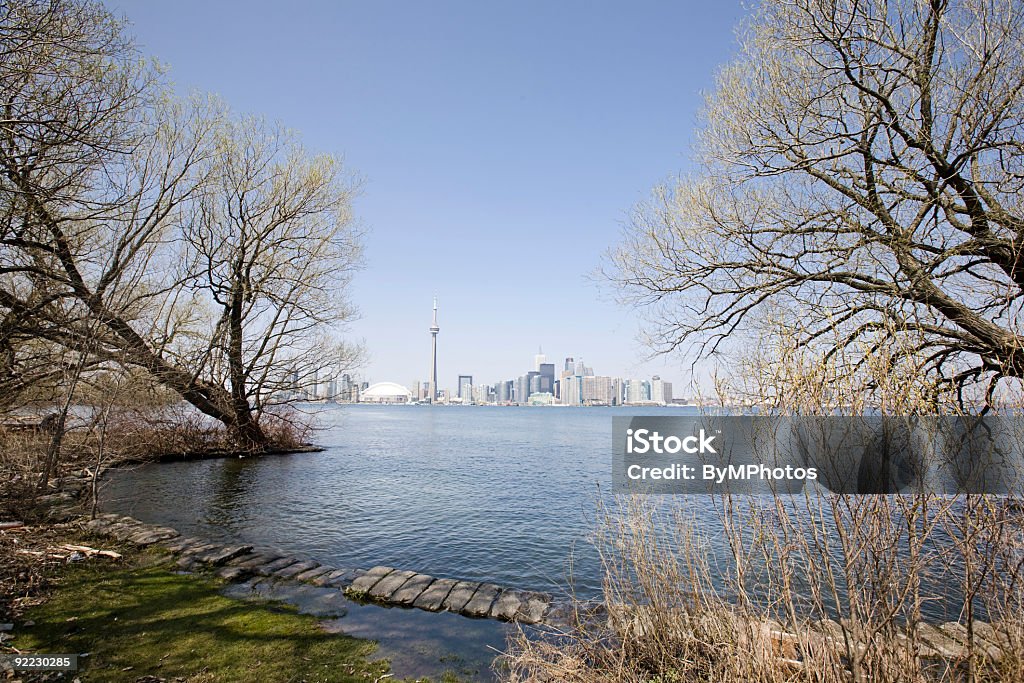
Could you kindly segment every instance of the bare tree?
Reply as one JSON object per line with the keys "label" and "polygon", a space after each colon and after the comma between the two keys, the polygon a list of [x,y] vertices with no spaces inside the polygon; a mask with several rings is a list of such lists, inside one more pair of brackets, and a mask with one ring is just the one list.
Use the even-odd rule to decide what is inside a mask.
{"label": "bare tree", "polygon": [[714,93],[708,96],[698,151],[699,171],[655,192],[653,201],[639,208],[623,243],[612,253],[606,271],[630,302],[648,306],[655,324],[652,342],[663,352],[692,344],[705,355],[729,349],[728,339],[753,332],[764,318],[785,324],[785,337],[854,373],[880,349],[890,352],[894,364],[909,358],[936,391],[954,390],[961,403],[978,387],[987,406],[1003,378],[1024,378],[1024,338],[1019,327],[1024,273],[1020,244],[1024,234],[1024,6],[1013,0],[897,0],[890,2],[847,0],[767,0],[743,34],[741,55],[719,73]]}
{"label": "bare tree", "polygon": [[[227,122],[223,106],[209,99],[178,100],[169,94],[159,68],[142,61],[120,25],[101,6],[82,0],[15,0],[0,7],[0,377],[0,388],[25,389],[48,377],[59,382],[66,369],[47,363],[47,353],[89,348],[84,365],[117,363],[141,368],[205,414],[223,423],[245,448],[264,448],[269,441],[255,423],[283,363],[301,364],[306,355],[297,334],[348,314],[325,287],[346,283],[351,268],[342,248],[347,223],[348,195],[334,162],[306,158],[280,140],[231,137],[242,128]],[[199,332],[209,303],[229,306],[230,314]],[[241,219],[244,231],[232,240],[231,226],[220,219]],[[258,204],[230,205],[248,191]],[[266,328],[262,343],[253,335],[259,324]],[[180,267],[183,262],[200,268],[198,275]],[[333,279],[325,277],[325,268],[335,268]],[[185,218],[200,220],[193,228]]]}
{"label": "bare tree", "polygon": [[358,361],[360,350],[336,337],[342,325],[356,315],[348,299],[348,284],[361,262],[361,235],[351,217],[351,202],[356,186],[343,172],[341,161],[333,156],[308,154],[290,132],[249,117],[221,125],[215,152],[200,172],[210,179],[181,228],[186,241],[186,287],[197,293],[210,314],[192,337],[196,342],[179,361],[211,385],[222,386],[230,393],[236,439],[248,445],[266,441],[260,423],[267,410],[298,397],[298,390],[319,379],[335,378]]}

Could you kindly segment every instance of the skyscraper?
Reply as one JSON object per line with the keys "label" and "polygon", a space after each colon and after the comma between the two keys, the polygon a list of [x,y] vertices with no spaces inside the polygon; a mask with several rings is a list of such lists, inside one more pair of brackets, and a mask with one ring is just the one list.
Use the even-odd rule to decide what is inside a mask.
{"label": "skyscraper", "polygon": [[473,396],[472,392],[473,382],[472,376],[468,375],[458,375],[458,385],[457,396],[465,402],[469,402],[473,400]]}
{"label": "skyscraper", "polygon": [[431,381],[429,402],[433,403],[437,395],[437,336],[439,332],[439,328],[437,320],[437,298],[434,296],[433,309],[433,322],[430,330],[432,338],[432,362]]}
{"label": "skyscraper", "polygon": [[541,347],[538,347],[538,354],[534,358],[534,371],[539,372],[542,364],[546,363],[546,356],[544,355]]}

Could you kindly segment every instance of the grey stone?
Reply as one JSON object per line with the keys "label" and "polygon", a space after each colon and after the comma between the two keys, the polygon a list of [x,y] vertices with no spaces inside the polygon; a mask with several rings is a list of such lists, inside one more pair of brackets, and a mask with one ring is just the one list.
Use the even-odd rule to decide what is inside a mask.
{"label": "grey stone", "polygon": [[314,561],[304,561],[284,567],[273,573],[275,577],[283,579],[290,579],[301,573],[319,566],[319,564]]}
{"label": "grey stone", "polygon": [[514,617],[516,621],[527,624],[537,624],[543,621],[552,601],[551,596],[541,593],[527,592],[522,595],[522,601]]}
{"label": "grey stone", "polygon": [[177,554],[191,547],[202,545],[207,542],[205,540],[193,537],[180,536],[180,537],[170,540],[164,544],[164,547],[171,552]]}
{"label": "grey stone", "polygon": [[353,580],[347,591],[355,594],[366,593],[382,579],[395,570],[391,567],[385,566],[375,566],[369,570]]}
{"label": "grey stone", "polygon": [[1012,643],[1004,631],[1000,630],[994,625],[987,622],[978,621],[974,621],[973,626],[974,633],[1000,649],[1008,649]]}
{"label": "grey stone", "polygon": [[[970,648],[970,638],[966,626],[956,622],[949,622],[939,626],[939,630],[966,647]],[[1002,657],[1002,653],[1001,649],[993,644],[989,643],[975,631],[974,636],[974,648],[975,652],[983,654],[988,658],[994,661],[999,661]]]}
{"label": "grey stone", "polygon": [[260,565],[264,565],[281,558],[282,556],[278,554],[266,552],[253,552],[235,558],[229,561],[228,564],[247,569],[253,569]]}
{"label": "grey stone", "polygon": [[293,557],[283,557],[253,568],[254,573],[264,576],[268,576],[272,575],[277,571],[300,562],[298,559]]}
{"label": "grey stone", "polygon": [[234,546],[224,546],[199,554],[196,558],[201,562],[214,566],[219,566],[224,564],[234,558],[249,553],[252,549],[252,545],[238,545]]}
{"label": "grey stone", "polygon": [[251,570],[236,566],[224,566],[216,571],[216,576],[221,578],[230,582],[238,582],[243,581],[251,576],[252,574]]}
{"label": "grey stone", "polygon": [[435,581],[434,577],[423,574],[416,574],[410,579],[398,590],[391,595],[390,601],[397,604],[408,605],[413,605],[416,599]]}
{"label": "grey stone", "polygon": [[542,620],[545,624],[561,628],[567,628],[576,624],[577,620],[576,610],[573,604],[565,600],[560,601],[549,604]]}
{"label": "grey stone", "polygon": [[142,546],[147,546],[169,540],[178,536],[178,532],[167,528],[158,528],[148,530],[132,535],[128,540],[137,545]]}
{"label": "grey stone", "polygon": [[501,590],[501,587],[494,584],[484,583],[477,590],[469,601],[461,611],[465,616],[482,617],[487,615],[495,599]]}
{"label": "grey stone", "polygon": [[437,611],[441,610],[444,602],[451,590],[458,582],[453,579],[444,578],[435,580],[432,584],[415,599],[412,606],[429,611]]}
{"label": "grey stone", "polygon": [[180,553],[183,558],[187,558],[196,561],[202,555],[221,548],[221,546],[213,543],[205,542],[197,545],[193,545],[186,548]]}
{"label": "grey stone", "polygon": [[938,652],[941,656],[951,659],[963,659],[967,657],[968,653],[966,647],[958,643],[933,625],[925,623],[920,623],[917,630],[918,637],[930,647]]}
{"label": "grey stone", "polygon": [[340,569],[332,573],[318,578],[312,582],[316,585],[337,588],[346,588],[352,584],[355,580],[366,573],[365,570],[357,569]]}
{"label": "grey stone", "polygon": [[444,599],[442,603],[442,608],[454,612],[461,612],[481,584],[477,582],[458,581],[452,588],[449,593]]}
{"label": "grey stone", "polygon": [[406,570],[397,570],[390,573],[374,585],[369,591],[369,595],[377,600],[388,601],[393,594],[417,573]]}
{"label": "grey stone", "polygon": [[347,572],[352,570],[342,569],[335,569],[333,570],[315,577],[309,581],[314,586],[322,587],[327,586],[330,581],[335,578],[339,578]]}
{"label": "grey stone", "polygon": [[295,580],[302,582],[309,582],[319,577],[333,572],[336,568],[324,565],[303,572],[295,576]]}
{"label": "grey stone", "polygon": [[518,591],[507,589],[500,593],[495,600],[488,613],[489,617],[511,622],[515,617],[523,601],[523,597]]}

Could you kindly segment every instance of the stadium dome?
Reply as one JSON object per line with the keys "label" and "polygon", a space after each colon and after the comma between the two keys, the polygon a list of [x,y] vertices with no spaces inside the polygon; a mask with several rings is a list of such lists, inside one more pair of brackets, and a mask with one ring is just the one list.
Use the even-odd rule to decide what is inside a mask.
{"label": "stadium dome", "polygon": [[402,385],[392,382],[380,382],[370,386],[360,393],[360,402],[381,403],[407,403],[411,401],[412,397],[412,392]]}

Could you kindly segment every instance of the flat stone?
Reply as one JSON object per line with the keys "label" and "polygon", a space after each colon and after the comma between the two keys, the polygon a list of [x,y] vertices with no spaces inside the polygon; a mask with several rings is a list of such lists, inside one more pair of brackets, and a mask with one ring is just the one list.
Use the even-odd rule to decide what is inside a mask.
{"label": "flat stone", "polygon": [[339,570],[318,578],[313,581],[314,585],[317,585],[336,588],[346,588],[352,584],[355,580],[366,573],[363,569],[340,569]]}
{"label": "flat stone", "polygon": [[333,572],[335,568],[327,565],[323,565],[301,573],[294,577],[296,581],[305,582],[309,582],[316,578]]}
{"label": "flat stone", "polygon": [[576,608],[568,601],[563,600],[549,605],[543,617],[543,623],[560,628],[566,628],[574,625],[577,621]]}
{"label": "flat stone", "polygon": [[449,593],[444,599],[442,603],[442,608],[454,612],[461,612],[473,596],[481,584],[477,582],[458,581],[452,588]]}
{"label": "flat stone", "polygon": [[191,547],[201,545],[206,542],[202,539],[192,537],[180,536],[180,537],[170,540],[163,546],[171,552],[177,554]]}
{"label": "flat stone", "polygon": [[[966,626],[956,622],[949,622],[939,626],[939,630],[966,647],[970,650],[970,638]],[[999,661],[1002,657],[1002,652],[1000,648],[988,642],[975,630],[974,637],[974,650],[979,653],[983,654],[990,659],[994,661]]]}
{"label": "flat stone", "polygon": [[195,561],[202,555],[221,548],[219,545],[207,542],[197,545],[193,545],[183,550],[180,554],[182,558],[186,558]]}
{"label": "flat stone", "polygon": [[482,617],[487,615],[495,599],[501,590],[501,587],[494,584],[486,583],[482,583],[473,596],[461,611],[465,616]]}
{"label": "flat stone", "polygon": [[113,525],[106,530],[108,534],[120,540],[126,540],[127,538],[144,530],[141,524],[137,523],[132,524],[130,523],[121,522]]}
{"label": "flat stone", "polygon": [[269,576],[282,569],[300,562],[297,558],[291,557],[283,557],[253,568],[254,573],[264,576]]}
{"label": "flat stone", "polygon": [[178,532],[172,529],[164,528],[144,531],[131,536],[128,540],[135,544],[143,547],[168,540],[179,536]]}
{"label": "flat stone", "polygon": [[1010,640],[1005,632],[1000,630],[992,624],[980,621],[974,621],[973,628],[975,634],[981,637],[998,648],[1003,649],[1008,649],[1011,645]]}
{"label": "flat stone", "polygon": [[413,601],[413,606],[422,609],[435,612],[441,610],[445,600],[452,589],[459,582],[453,579],[442,578],[436,580]]}
{"label": "flat stone", "polygon": [[925,623],[918,624],[918,637],[943,657],[951,659],[963,659],[968,656],[968,652],[965,646],[958,643],[933,625]]}
{"label": "flat stone", "polygon": [[273,573],[273,576],[283,579],[290,579],[305,571],[321,566],[316,561],[303,561],[285,567]]}
{"label": "flat stone", "polygon": [[214,566],[220,566],[232,559],[251,552],[253,548],[251,545],[237,545],[233,546],[225,546],[218,549],[201,554],[196,558],[202,562]]}
{"label": "flat stone", "polygon": [[238,582],[243,581],[251,576],[252,574],[251,570],[236,566],[224,566],[217,570],[215,574],[219,577],[230,582]]}
{"label": "flat stone", "polygon": [[390,573],[378,582],[370,589],[369,595],[375,599],[383,601],[389,601],[391,596],[409,580],[416,575],[416,572],[405,570],[397,570]]}
{"label": "flat stone", "polygon": [[537,624],[542,622],[552,602],[551,596],[541,593],[527,592],[523,594],[523,598],[514,618],[516,621],[527,624]]}
{"label": "flat stone", "polygon": [[183,556],[177,559],[176,564],[179,567],[188,571],[193,571],[201,567],[194,557],[188,556]]}
{"label": "flat stone", "polygon": [[347,591],[354,593],[366,593],[382,579],[395,570],[391,567],[385,566],[376,566],[354,579]]}
{"label": "flat stone", "polygon": [[431,584],[435,582],[435,578],[431,576],[423,574],[416,574],[410,579],[398,590],[393,593],[390,599],[391,602],[404,605],[413,605],[415,601]]}
{"label": "flat stone", "polygon": [[247,569],[254,569],[259,566],[267,564],[281,558],[280,554],[265,552],[253,552],[234,558],[227,563],[233,566],[236,566]]}
{"label": "flat stone", "polygon": [[518,591],[507,589],[500,593],[495,600],[488,613],[489,617],[511,622],[515,617],[523,601],[523,597]]}

